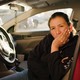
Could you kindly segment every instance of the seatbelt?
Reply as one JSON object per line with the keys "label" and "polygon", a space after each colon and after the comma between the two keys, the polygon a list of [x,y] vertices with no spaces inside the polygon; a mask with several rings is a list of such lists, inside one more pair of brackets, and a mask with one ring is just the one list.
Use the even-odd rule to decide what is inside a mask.
{"label": "seatbelt", "polygon": [[74,75],[74,72],[76,65],[79,53],[80,43],[80,30],[78,34],[79,34],[79,35],[78,39],[75,50],[74,54],[73,59],[72,65],[69,77],[69,80],[72,80]]}
{"label": "seatbelt", "polygon": [[70,70],[69,68],[69,70],[63,78],[62,80],[68,80],[71,68]]}
{"label": "seatbelt", "polygon": [[76,63],[78,56],[79,52],[78,52],[80,44],[80,30],[78,34],[79,34],[79,35],[78,39],[75,50],[73,58],[75,59],[73,60],[71,69],[69,69],[69,70],[63,78],[62,80],[72,80],[73,78],[74,73],[73,75],[74,71],[75,68],[76,64]]}

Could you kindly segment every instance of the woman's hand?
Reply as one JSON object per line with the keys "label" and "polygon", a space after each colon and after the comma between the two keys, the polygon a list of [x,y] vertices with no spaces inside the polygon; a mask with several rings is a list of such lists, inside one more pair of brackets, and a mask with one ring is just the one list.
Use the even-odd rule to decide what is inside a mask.
{"label": "woman's hand", "polygon": [[58,37],[53,40],[51,47],[51,53],[55,51],[58,51],[60,49],[58,48],[62,46],[68,41],[69,35],[70,37],[70,33],[69,29],[65,29],[67,30],[64,30],[64,32],[60,34],[59,35]]}

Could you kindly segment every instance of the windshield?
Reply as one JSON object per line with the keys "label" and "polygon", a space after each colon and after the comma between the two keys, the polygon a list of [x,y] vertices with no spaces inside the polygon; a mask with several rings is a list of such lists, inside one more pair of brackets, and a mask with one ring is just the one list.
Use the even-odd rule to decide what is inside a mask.
{"label": "windshield", "polygon": [[18,4],[17,6],[17,2],[14,1],[14,3],[13,1],[14,5],[11,3],[10,3],[0,6],[0,25],[4,25],[2,24],[6,23],[17,16],[25,12],[26,11],[30,10],[31,9],[33,8],[31,7],[26,4],[26,5],[22,3],[18,3]]}

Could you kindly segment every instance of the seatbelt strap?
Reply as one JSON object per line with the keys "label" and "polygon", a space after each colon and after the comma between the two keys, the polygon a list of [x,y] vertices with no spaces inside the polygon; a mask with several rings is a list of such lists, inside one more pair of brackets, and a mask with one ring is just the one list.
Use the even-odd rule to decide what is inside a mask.
{"label": "seatbelt strap", "polygon": [[72,65],[70,73],[69,78],[68,80],[73,80],[74,72],[76,65],[77,59],[79,54],[80,44],[80,30],[78,34],[79,34],[79,35],[78,39],[75,50],[74,54],[73,59]]}
{"label": "seatbelt strap", "polygon": [[62,80],[68,80],[70,72],[70,68],[69,70],[63,78]]}

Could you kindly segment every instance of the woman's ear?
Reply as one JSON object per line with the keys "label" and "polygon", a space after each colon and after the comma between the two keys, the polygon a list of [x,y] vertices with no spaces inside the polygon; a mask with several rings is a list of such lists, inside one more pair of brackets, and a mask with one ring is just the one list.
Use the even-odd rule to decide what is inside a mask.
{"label": "woman's ear", "polygon": [[72,31],[74,36],[75,35],[77,31],[76,30],[72,24],[71,23],[69,29],[71,33]]}
{"label": "woman's ear", "polygon": [[69,27],[70,32],[72,32],[74,27],[73,26],[71,23]]}

